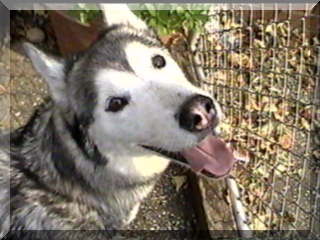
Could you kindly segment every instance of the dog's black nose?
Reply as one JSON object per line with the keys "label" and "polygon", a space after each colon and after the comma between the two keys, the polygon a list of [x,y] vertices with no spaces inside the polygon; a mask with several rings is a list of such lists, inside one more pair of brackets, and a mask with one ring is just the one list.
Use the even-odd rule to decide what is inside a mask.
{"label": "dog's black nose", "polygon": [[177,116],[179,121],[180,127],[192,132],[202,131],[215,126],[213,125],[217,123],[216,109],[215,111],[213,100],[211,98],[201,95],[195,95],[186,101],[182,106]]}

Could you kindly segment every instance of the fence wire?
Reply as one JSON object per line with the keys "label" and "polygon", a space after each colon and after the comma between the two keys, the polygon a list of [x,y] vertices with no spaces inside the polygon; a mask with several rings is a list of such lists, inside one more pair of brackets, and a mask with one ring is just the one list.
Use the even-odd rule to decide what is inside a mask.
{"label": "fence wire", "polygon": [[[318,6],[311,11],[300,11],[292,10],[284,11],[232,10],[215,9],[210,14],[210,23],[206,27],[206,32],[200,35],[195,54],[200,61],[199,67],[204,70],[205,80],[198,83],[203,88],[216,95],[223,108],[226,117],[221,126],[226,139],[232,142],[237,151],[248,157],[249,161],[246,166],[239,166],[234,174],[242,193],[242,200],[247,212],[250,227],[254,230],[308,230],[313,238],[320,237],[320,89],[320,7]],[[12,81],[2,79],[0,86],[1,101],[7,101],[7,107],[11,98],[11,114],[2,111],[0,128],[16,127],[24,123],[20,116],[30,112],[30,108],[37,104],[37,99],[45,95],[45,90],[36,76],[34,83],[24,78],[24,69],[30,69],[31,65],[11,55],[15,62],[11,64]],[[6,99],[8,94],[3,86],[11,85],[10,99]],[[34,95],[26,95],[17,99],[30,88]],[[297,231],[287,231],[289,235]]]}
{"label": "fence wire", "polygon": [[296,230],[294,231],[285,231],[289,234],[297,233],[301,230],[307,230],[311,237],[319,237],[320,229],[320,208],[319,204],[320,176],[320,88],[319,84],[320,68],[320,8],[318,4],[312,11],[306,10],[234,10],[213,9],[210,14],[210,22],[206,26],[206,31],[199,37],[195,54],[199,61],[198,67],[202,68],[205,78],[199,85],[216,96],[224,110],[226,117],[222,125],[222,129],[226,139],[232,142],[237,151],[249,159],[248,165],[237,169],[235,176],[242,191],[243,199],[249,218],[249,224],[252,230]]}

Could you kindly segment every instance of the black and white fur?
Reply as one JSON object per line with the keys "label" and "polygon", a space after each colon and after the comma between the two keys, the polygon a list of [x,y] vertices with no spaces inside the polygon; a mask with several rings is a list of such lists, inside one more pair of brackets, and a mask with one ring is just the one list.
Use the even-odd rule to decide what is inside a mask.
{"label": "black and white fur", "polygon": [[[163,48],[156,36],[143,22],[127,9],[117,11],[104,4],[106,21],[109,25],[98,41],[87,51],[69,59],[59,59],[48,55],[29,44],[25,44],[25,49],[35,68],[48,83],[52,99],[38,109],[27,125],[11,134],[1,138],[0,159],[0,236],[10,232],[12,238],[23,239],[36,239],[37,232],[21,232],[15,230],[90,230],[121,229],[133,220],[142,201],[152,189],[161,173],[165,170],[170,161],[168,157],[142,146],[147,146],[171,152],[178,152],[185,148],[194,146],[205,137],[205,133],[189,132],[180,126],[176,116],[183,103],[195,95],[211,96],[190,84],[167,50]],[[119,111],[108,111],[108,105],[113,98],[125,99],[127,104]],[[152,60],[158,54],[165,59],[165,67],[155,68]],[[66,239],[76,239],[76,232],[72,231]],[[9,135],[12,141],[9,145]]]}

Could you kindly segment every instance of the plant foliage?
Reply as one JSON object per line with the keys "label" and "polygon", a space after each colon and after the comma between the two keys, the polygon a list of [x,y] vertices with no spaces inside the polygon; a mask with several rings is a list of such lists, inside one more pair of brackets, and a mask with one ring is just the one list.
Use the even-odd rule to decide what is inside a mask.
{"label": "plant foliage", "polygon": [[[167,35],[172,33],[179,32],[185,33],[191,30],[202,31],[204,24],[208,21],[209,17],[206,10],[189,10],[193,6],[181,6],[173,7],[168,10],[159,10],[162,6],[151,4],[143,4],[142,8],[145,10],[134,10],[135,14],[146,22],[149,26],[153,28],[157,31],[159,35]],[[93,20],[101,16],[101,11],[97,10],[87,10],[94,8],[89,4],[77,4],[75,9],[70,11],[70,15],[77,18],[81,23],[85,24],[89,24]]]}
{"label": "plant foliage", "polygon": [[206,10],[189,10],[183,7],[179,6],[173,9],[167,10],[157,10],[155,5],[149,4],[145,4],[144,9],[146,10],[138,10],[134,11],[137,16],[146,21],[149,26],[157,30],[160,35],[167,35],[176,32],[184,32],[192,30],[198,31],[202,31],[204,24],[208,21],[209,17]]}

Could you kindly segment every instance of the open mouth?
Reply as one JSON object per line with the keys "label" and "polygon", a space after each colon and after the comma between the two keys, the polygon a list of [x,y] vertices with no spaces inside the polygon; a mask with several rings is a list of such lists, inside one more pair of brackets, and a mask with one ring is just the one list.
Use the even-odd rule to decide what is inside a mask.
{"label": "open mouth", "polygon": [[189,165],[192,170],[197,173],[212,178],[220,178],[228,175],[237,160],[234,156],[232,150],[227,146],[225,142],[217,137],[212,135],[208,135],[207,137],[200,142],[197,146],[190,148],[185,149],[180,152],[170,152],[165,150],[147,146],[142,146],[147,149],[158,153],[176,161],[184,163]]}

